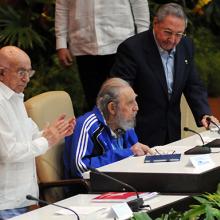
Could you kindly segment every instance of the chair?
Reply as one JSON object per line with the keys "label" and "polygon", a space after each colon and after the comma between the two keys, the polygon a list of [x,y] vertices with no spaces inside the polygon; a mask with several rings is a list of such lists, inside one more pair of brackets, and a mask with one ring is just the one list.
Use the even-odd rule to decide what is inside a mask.
{"label": "chair", "polygon": [[[81,179],[62,180],[63,176],[63,169],[62,154],[64,146],[64,139],[60,143],[53,147],[44,154],[36,158],[36,165],[39,184],[40,193],[40,197],[45,200],[49,202],[55,202],[65,198],[65,191],[63,187],[69,185],[75,185],[77,193],[77,188],[83,189],[88,192],[89,186],[85,180]],[[62,91],[50,91],[35,96],[29,99],[25,102],[25,106],[29,117],[33,119],[41,130],[47,122],[50,122],[57,118],[60,114],[65,113],[67,117],[75,115],[74,114],[72,103],[70,96],[66,92]]]}
{"label": "chair", "polygon": [[200,132],[205,131],[205,128],[203,127],[197,127],[197,126],[192,113],[190,108],[189,108],[188,104],[184,95],[182,95],[181,100],[181,106],[180,104],[181,110],[181,138],[183,138],[194,135],[193,133],[184,131],[183,128],[186,127],[187,127],[196,131],[200,133]]}

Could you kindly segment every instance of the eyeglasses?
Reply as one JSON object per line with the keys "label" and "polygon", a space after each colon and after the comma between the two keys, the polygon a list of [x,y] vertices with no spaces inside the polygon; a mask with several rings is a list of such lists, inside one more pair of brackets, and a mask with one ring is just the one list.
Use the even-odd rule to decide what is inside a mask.
{"label": "eyeglasses", "polygon": [[186,36],[186,34],[181,32],[178,32],[176,33],[169,30],[165,30],[167,29],[163,30],[163,34],[167,37],[170,38],[174,35],[176,38],[180,39],[185,36]]}
{"label": "eyeglasses", "polygon": [[18,76],[21,78],[28,76],[29,78],[33,77],[34,73],[35,75],[35,70],[30,69],[32,70],[21,69],[17,71]]}
{"label": "eyeglasses", "polygon": [[[30,78],[33,77],[34,73],[35,75],[35,70],[29,69],[31,70],[24,69],[20,69],[15,71],[14,70],[15,74],[16,72],[19,78],[23,78],[27,76]],[[0,71],[1,71],[8,70],[6,71],[10,70],[10,68],[4,67],[0,67]]]}
{"label": "eyeglasses", "polygon": [[169,154],[174,154],[176,151],[175,150],[171,151],[161,151],[160,149],[160,151],[156,149],[155,150],[156,155]]}

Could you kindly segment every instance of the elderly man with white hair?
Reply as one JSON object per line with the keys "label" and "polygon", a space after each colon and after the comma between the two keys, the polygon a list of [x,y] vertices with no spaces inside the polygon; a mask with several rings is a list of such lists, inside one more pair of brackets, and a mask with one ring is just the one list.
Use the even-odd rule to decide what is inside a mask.
{"label": "elderly man with white hair", "polygon": [[90,168],[95,168],[109,164],[133,155],[140,156],[151,152],[149,147],[138,142],[138,139],[134,130],[135,122],[135,118],[138,110],[138,106],[136,100],[136,95],[133,90],[127,82],[119,78],[111,78],[104,82],[97,97],[97,106],[94,107],[92,111],[85,114],[77,119],[76,127],[73,135],[66,138],[66,145],[64,153],[64,161],[66,177],[81,177],[83,172],[87,171]]}
{"label": "elderly man with white hair", "polygon": [[35,157],[44,153],[51,147],[58,143],[63,138],[68,135],[72,134],[75,123],[75,119],[73,118],[66,120],[64,114],[59,116],[53,123],[47,125],[44,130],[40,132],[36,124],[28,117],[23,101],[23,92],[34,73],[31,66],[31,62],[29,56],[22,50],[14,46],[7,46],[0,49],[0,220],[4,220],[18,215],[27,212],[30,206],[37,202],[35,202],[26,200],[26,195],[31,194],[37,197],[38,195],[38,188],[35,161]]}

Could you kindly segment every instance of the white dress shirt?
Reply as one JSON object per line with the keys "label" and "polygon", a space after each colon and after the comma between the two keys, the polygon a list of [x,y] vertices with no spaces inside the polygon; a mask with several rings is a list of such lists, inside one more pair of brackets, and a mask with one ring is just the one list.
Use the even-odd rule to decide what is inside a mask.
{"label": "white dress shirt", "polygon": [[55,24],[56,38],[56,47],[57,49],[69,47],[71,52],[74,56],[85,55],[103,55],[114,54],[119,44],[129,37],[135,34],[135,26],[138,33],[149,29],[150,22],[148,0],[72,0],[56,0]]}
{"label": "white dress shirt", "polygon": [[37,126],[27,115],[23,101],[23,94],[17,94],[1,82],[0,83],[0,210],[25,207],[35,203],[31,201],[26,200],[26,195],[30,194],[38,197],[38,190],[35,161],[35,157],[46,152],[48,148],[48,142],[40,133]]}

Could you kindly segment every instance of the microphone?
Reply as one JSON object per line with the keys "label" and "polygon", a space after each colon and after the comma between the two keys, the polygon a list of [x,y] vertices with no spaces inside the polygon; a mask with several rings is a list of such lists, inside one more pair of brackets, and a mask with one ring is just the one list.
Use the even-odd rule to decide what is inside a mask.
{"label": "microphone", "polygon": [[206,120],[210,125],[210,123],[214,125],[218,128],[218,134],[220,134],[220,128],[217,123],[216,124],[213,120],[212,121],[210,117],[207,117]]}
{"label": "microphone", "polygon": [[78,220],[80,220],[79,215],[73,210],[69,208],[59,205],[52,203],[50,203],[46,201],[39,199],[31,195],[27,195],[26,198],[28,200],[36,201],[42,204],[47,205],[51,205],[61,208],[68,210],[72,212],[76,215],[77,219]]}
{"label": "microphone", "polygon": [[199,136],[202,142],[202,146],[195,146],[195,147],[188,150],[183,153],[187,155],[198,154],[206,154],[211,153],[210,147],[206,146],[205,145],[204,147],[205,143],[201,135],[200,135],[201,134],[193,130],[188,128],[189,127],[184,127],[184,131],[188,131],[196,134],[199,135]]}
{"label": "microphone", "polygon": [[128,202],[127,203],[133,212],[137,212],[138,211],[142,208],[145,207],[149,207],[149,205],[143,206],[144,203],[143,198],[140,198],[138,193],[136,189],[132,186],[124,182],[114,178],[104,173],[103,173],[97,169],[95,168],[91,168],[90,166],[89,170],[96,174],[106,177],[108,179],[110,179],[116,182],[125,187],[130,189],[134,192],[136,193],[137,198]]}
{"label": "microphone", "polygon": [[189,127],[184,127],[184,131],[188,131],[196,134],[199,135],[200,139],[201,139],[203,146],[205,143],[201,135],[200,135],[201,134],[197,132],[188,128]]}

